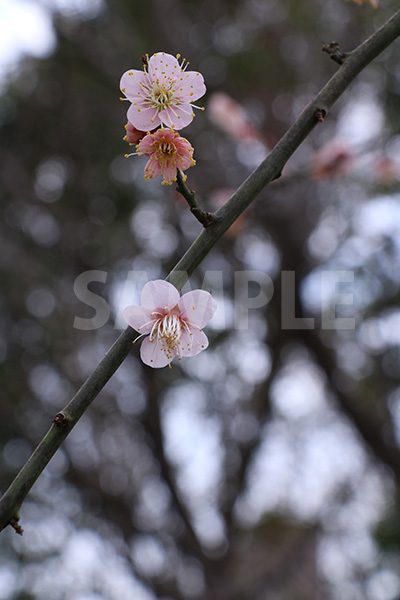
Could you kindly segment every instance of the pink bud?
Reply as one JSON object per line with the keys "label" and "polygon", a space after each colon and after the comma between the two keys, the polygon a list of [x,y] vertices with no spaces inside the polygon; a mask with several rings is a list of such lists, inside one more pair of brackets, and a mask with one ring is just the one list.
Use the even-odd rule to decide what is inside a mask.
{"label": "pink bud", "polygon": [[123,139],[129,144],[132,145],[136,145],[146,134],[146,132],[141,131],[137,129],[128,121],[126,125],[125,126],[126,134]]}

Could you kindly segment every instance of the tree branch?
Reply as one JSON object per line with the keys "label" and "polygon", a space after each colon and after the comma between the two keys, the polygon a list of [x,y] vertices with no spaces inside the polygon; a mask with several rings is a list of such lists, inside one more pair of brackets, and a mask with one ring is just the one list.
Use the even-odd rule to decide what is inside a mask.
{"label": "tree branch", "polygon": [[358,397],[337,388],[335,384],[335,371],[336,363],[334,351],[323,344],[316,331],[310,330],[298,330],[298,337],[314,354],[316,363],[322,368],[335,395],[337,403],[342,411],[353,425],[368,448],[382,463],[390,468],[398,485],[400,485],[400,452],[391,433],[386,431],[386,436],[382,436],[382,428],[376,414],[372,416],[365,409],[365,398]]}
{"label": "tree branch", "polygon": [[[224,233],[255,198],[262,188],[279,176],[285,164],[302,142],[319,122],[318,115],[327,114],[328,110],[343,93],[358,74],[400,35],[400,9],[380,29],[348,55],[344,63],[307,107],[262,163],[242,184],[227,203],[216,212],[216,221],[208,227],[204,229],[172,271],[167,277],[177,288],[181,288],[187,279]],[[3,496],[0,501],[0,531],[12,521],[17,522],[19,508],[35,482],[72,428],[129,353],[131,345],[137,335],[129,326],[119,337],[93,372],[62,412],[64,418],[53,424]]]}
{"label": "tree branch", "polygon": [[211,213],[202,210],[198,204],[195,192],[188,187],[186,183],[183,175],[181,171],[177,168],[177,189],[180,193],[187,201],[189,206],[192,213],[195,217],[205,228],[209,226],[216,221],[216,217]]}
{"label": "tree branch", "polygon": [[146,366],[144,370],[148,383],[147,409],[142,423],[151,438],[154,446],[154,453],[159,463],[162,477],[169,490],[176,510],[183,522],[187,537],[186,550],[195,555],[202,565],[207,559],[192,524],[191,515],[182,498],[175,480],[173,469],[170,464],[165,451],[160,411],[159,399],[159,387],[154,379],[148,376],[150,368]]}

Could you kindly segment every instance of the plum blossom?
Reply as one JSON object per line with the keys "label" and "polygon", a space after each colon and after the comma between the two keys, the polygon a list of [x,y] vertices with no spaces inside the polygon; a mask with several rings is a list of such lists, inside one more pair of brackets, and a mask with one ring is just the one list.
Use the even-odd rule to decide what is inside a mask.
{"label": "plum blossom", "polygon": [[316,153],[313,159],[311,170],[312,177],[316,179],[327,179],[347,174],[353,165],[354,159],[354,155],[352,150],[348,144],[339,140],[333,140],[329,142]]}
{"label": "plum blossom", "polygon": [[157,280],[146,283],[141,293],[141,304],[127,307],[124,311],[124,318],[131,327],[141,334],[146,336],[142,343],[140,351],[141,358],[144,363],[154,368],[161,368],[169,365],[176,355],[180,358],[184,357],[195,356],[208,347],[208,339],[202,330],[212,317],[216,309],[216,303],[208,292],[201,290],[196,290],[186,293],[181,298],[177,289],[171,284],[163,280]]}
{"label": "plum blossom", "polygon": [[250,117],[244,107],[242,106],[227,94],[222,92],[215,92],[209,100],[208,107],[210,118],[214,123],[234,139],[240,142],[244,141],[263,141],[262,135],[251,123]]}
{"label": "plum blossom", "polygon": [[176,181],[177,169],[184,171],[196,164],[193,158],[193,148],[188,140],[180,136],[178,132],[167,128],[161,128],[153,133],[147,134],[139,143],[136,148],[137,150],[136,154],[149,156],[149,159],[145,167],[144,174],[145,179],[150,179],[159,175],[163,176],[162,184],[171,184]]}
{"label": "plum blossom", "polygon": [[144,66],[143,71],[131,69],[123,74],[120,83],[120,88],[125,97],[131,104],[127,113],[128,121],[138,130],[147,132],[153,130],[162,125],[179,130],[190,124],[194,116],[193,108],[201,108],[192,103],[203,96],[206,91],[203,77],[199,72],[185,70],[189,63],[179,63],[178,58],[163,52],[159,52],[152,55]]}
{"label": "plum blossom", "polygon": [[137,129],[128,121],[125,126],[126,134],[123,139],[125,141],[130,145],[136,145],[146,134],[146,133]]}

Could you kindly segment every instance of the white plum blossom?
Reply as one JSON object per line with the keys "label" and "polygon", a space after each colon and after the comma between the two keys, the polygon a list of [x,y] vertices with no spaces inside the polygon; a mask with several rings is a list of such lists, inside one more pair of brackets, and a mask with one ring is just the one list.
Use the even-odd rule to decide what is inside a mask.
{"label": "white plum blossom", "polygon": [[128,121],[137,129],[145,132],[154,130],[160,125],[179,130],[190,124],[194,116],[193,108],[201,108],[192,103],[205,94],[206,90],[203,77],[200,73],[186,70],[188,63],[179,63],[177,57],[163,52],[159,52],[152,55],[144,66],[143,70],[130,69],[123,74],[120,83],[120,88],[125,97],[131,104],[127,113]]}
{"label": "white plum blossom", "polygon": [[175,356],[182,357],[194,356],[198,354],[208,346],[208,339],[202,330],[212,317],[216,309],[216,302],[208,292],[201,290],[190,291],[181,297],[177,289],[171,284],[163,280],[155,280],[147,283],[143,288],[141,295],[141,304],[127,307],[124,311],[124,318],[130,326],[141,334],[146,336],[142,343],[140,351],[142,361],[151,367],[160,368],[169,365]]}

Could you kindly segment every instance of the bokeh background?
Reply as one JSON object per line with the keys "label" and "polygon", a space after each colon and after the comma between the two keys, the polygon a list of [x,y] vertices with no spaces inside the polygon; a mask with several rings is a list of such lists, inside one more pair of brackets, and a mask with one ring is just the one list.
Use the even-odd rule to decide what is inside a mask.
{"label": "bokeh background", "polygon": [[[220,308],[207,332],[212,342],[207,352],[157,372],[140,363],[136,347],[53,459],[22,507],[23,538],[8,529],[0,535],[0,600],[310,600],[397,600],[400,596],[400,510],[397,502],[400,479],[400,312],[399,308],[400,254],[400,86],[399,45],[394,45],[367,69],[291,159],[282,178],[269,187],[209,255],[191,279],[192,286],[204,286],[216,295]],[[1,237],[0,396],[0,488],[4,491],[61,408],[98,362],[123,327],[120,308],[138,299],[131,272],[146,272],[150,278],[164,277],[201,229],[173,188],[142,180],[144,159],[123,159],[126,104],[119,103],[119,77],[127,68],[140,68],[140,55],[161,50],[183,54],[207,79],[206,109],[184,132],[194,146],[197,166],[188,173],[190,185],[200,193],[209,210],[221,204],[261,160],[337,66],[321,50],[322,43],[337,40],[346,51],[360,42],[397,8],[397,0],[382,0],[379,9],[342,0],[146,0],[0,0],[0,233]],[[353,304],[346,313],[356,318],[355,331],[281,330],[280,270],[295,270],[297,316],[315,317],[318,324],[333,300],[334,287],[322,273],[344,269],[354,275]],[[273,279],[276,293],[266,308],[251,311],[248,330],[234,328],[241,295],[234,287],[235,271],[261,270]],[[73,294],[75,277],[88,270],[105,270],[108,280],[90,287],[112,307],[108,323],[93,332],[74,329],[74,317],[93,317],[93,311]]]}

